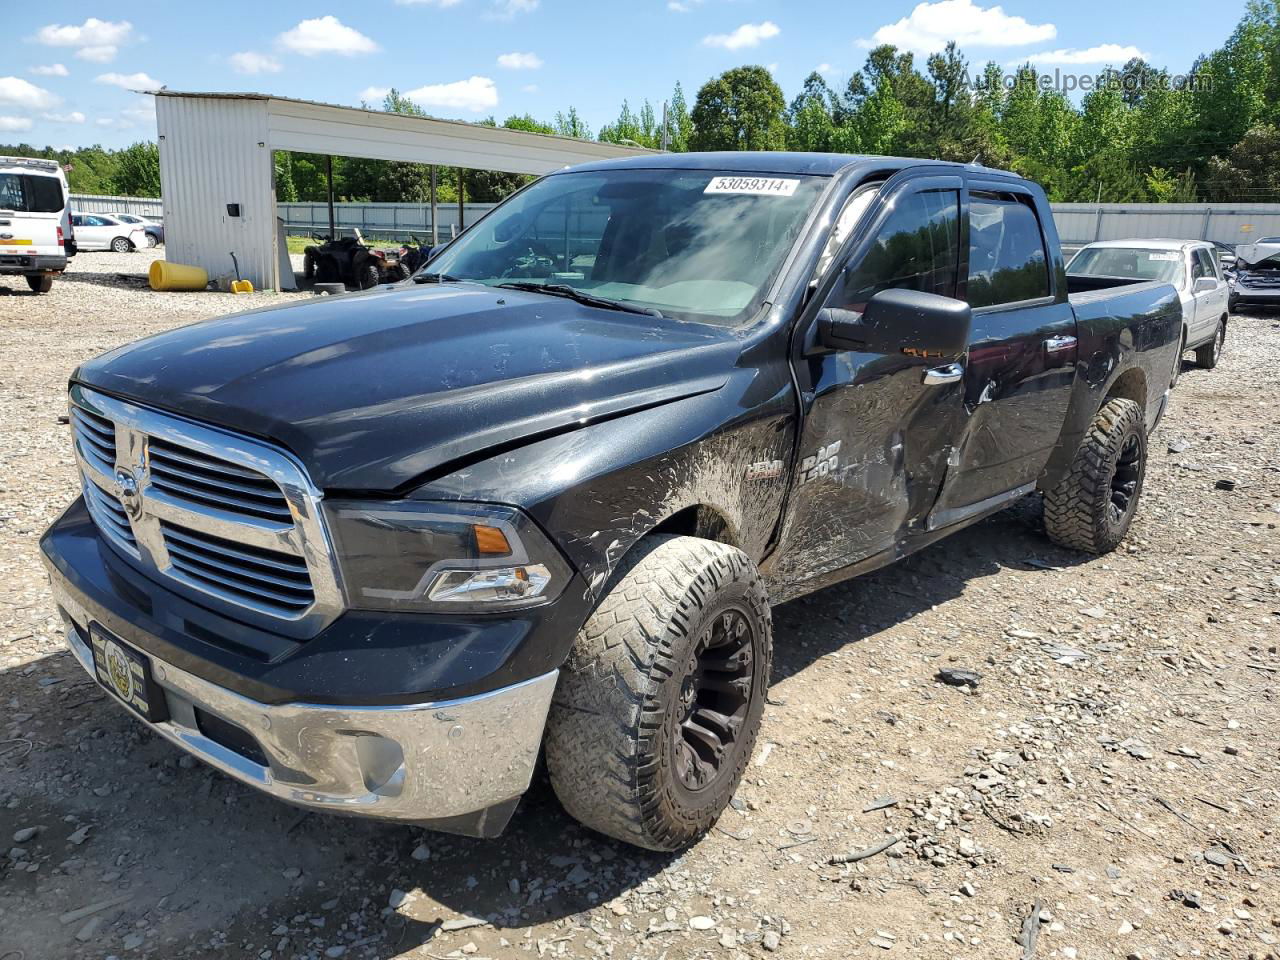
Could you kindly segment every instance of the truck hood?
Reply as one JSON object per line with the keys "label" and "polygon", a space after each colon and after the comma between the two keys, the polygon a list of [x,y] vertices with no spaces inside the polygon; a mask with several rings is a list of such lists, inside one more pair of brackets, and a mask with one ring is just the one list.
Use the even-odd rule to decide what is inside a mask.
{"label": "truck hood", "polygon": [[318,488],[331,490],[396,491],[449,465],[510,444],[719,388],[727,380],[741,347],[731,330],[591,307],[571,300],[463,283],[386,289],[253,311],[173,330],[118,349],[82,365],[72,379],[125,399],[278,442],[301,459]]}

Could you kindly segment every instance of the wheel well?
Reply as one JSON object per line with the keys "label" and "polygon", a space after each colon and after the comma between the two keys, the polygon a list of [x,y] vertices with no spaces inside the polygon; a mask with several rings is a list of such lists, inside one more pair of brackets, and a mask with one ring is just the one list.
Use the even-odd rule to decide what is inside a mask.
{"label": "wheel well", "polygon": [[698,504],[682,509],[664,520],[650,531],[648,535],[662,534],[696,536],[737,547],[741,545],[731,525],[721,512],[712,507],[702,504]]}
{"label": "wheel well", "polygon": [[1131,368],[1120,375],[1112,385],[1103,400],[1104,404],[1111,399],[1120,398],[1132,400],[1145,410],[1147,400],[1147,393],[1145,376],[1142,370],[1138,368]]}

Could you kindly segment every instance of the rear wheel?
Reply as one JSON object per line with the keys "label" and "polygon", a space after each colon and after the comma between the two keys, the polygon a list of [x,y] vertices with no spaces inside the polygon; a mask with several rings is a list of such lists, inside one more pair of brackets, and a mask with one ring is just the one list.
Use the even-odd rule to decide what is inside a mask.
{"label": "rear wheel", "polygon": [[713,826],[737,788],[753,750],[761,722],[770,669],[772,648],[771,617],[765,591],[754,563],[737,548],[699,538],[659,536],[640,543],[623,562],[603,600],[580,631],[560,677],[547,725],[546,758],[552,784],[566,811],[588,827],[631,844],[655,850],[678,850],[697,840]]}
{"label": "rear wheel", "polygon": [[358,276],[360,289],[369,289],[381,283],[381,272],[377,264],[373,262],[368,262],[360,270]]}
{"label": "rear wheel", "polygon": [[112,240],[111,245],[111,250],[118,253],[126,253],[133,249],[132,243],[126,237],[117,237]]}
{"label": "rear wheel", "polygon": [[26,275],[25,279],[28,285],[33,292],[39,294],[48,293],[51,289],[53,281],[53,277],[49,275]]}
{"label": "rear wheel", "polygon": [[305,280],[311,281],[315,279],[316,273],[316,261],[315,254],[308,249],[304,254],[303,272]]}
{"label": "rear wheel", "polygon": [[1059,545],[1095,554],[1109,553],[1124,539],[1135,515],[1144,479],[1147,453],[1147,439],[1142,408],[1132,400],[1116,398],[1106,402],[1098,413],[1076,453],[1067,476],[1044,495],[1044,515],[1046,531],[1051,539]]}
{"label": "rear wheel", "polygon": [[1225,340],[1226,323],[1220,319],[1212,341],[1196,349],[1195,354],[1197,367],[1208,370],[1215,368],[1220,360]]}

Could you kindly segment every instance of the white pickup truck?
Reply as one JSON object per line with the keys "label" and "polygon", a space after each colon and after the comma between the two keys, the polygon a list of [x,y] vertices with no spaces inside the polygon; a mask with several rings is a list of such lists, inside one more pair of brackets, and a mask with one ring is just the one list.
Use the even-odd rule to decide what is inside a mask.
{"label": "white pickup truck", "polygon": [[47,293],[51,288],[53,279],[66,268],[68,255],[74,255],[74,246],[68,251],[68,242],[72,240],[67,183],[62,168],[56,161],[30,158],[0,157],[0,275],[23,275],[33,293]]}

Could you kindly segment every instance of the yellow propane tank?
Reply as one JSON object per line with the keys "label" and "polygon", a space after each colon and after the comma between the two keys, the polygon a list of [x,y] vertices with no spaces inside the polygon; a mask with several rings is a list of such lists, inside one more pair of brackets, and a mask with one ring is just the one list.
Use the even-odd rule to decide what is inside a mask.
{"label": "yellow propane tank", "polygon": [[152,289],[158,291],[187,291],[204,290],[208,284],[208,276],[207,271],[199,267],[179,264],[157,259],[151,265],[149,271],[149,282]]}

